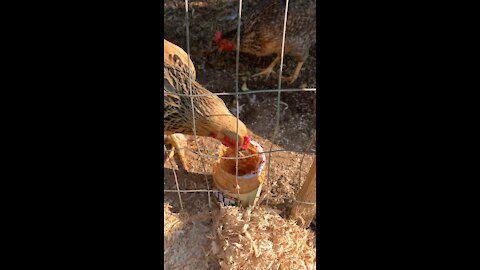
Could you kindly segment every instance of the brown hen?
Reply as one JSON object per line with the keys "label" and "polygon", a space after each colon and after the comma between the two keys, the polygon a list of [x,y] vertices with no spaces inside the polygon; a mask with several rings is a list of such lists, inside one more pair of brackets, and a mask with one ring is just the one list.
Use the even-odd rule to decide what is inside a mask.
{"label": "brown hen", "polygon": [[[176,45],[164,39],[164,62],[177,67],[181,68],[185,65],[190,68],[191,72],[192,80],[195,80],[196,76],[196,72],[193,63],[186,52],[182,49]],[[171,143],[173,147],[171,148],[170,153],[164,160],[164,164],[167,159],[171,158],[174,154],[175,147],[178,151],[178,155],[181,162],[185,170],[187,170],[187,164],[184,152],[181,145],[180,141],[185,141],[186,139],[180,134],[170,134],[166,136],[164,135],[165,144]]]}
{"label": "brown hen", "polygon": [[[286,1],[284,0],[269,0],[261,2],[254,8],[252,12],[242,17],[242,21],[240,37],[240,51],[261,57],[276,54],[277,56],[273,62],[263,71],[252,76],[264,75],[268,78],[271,73],[275,73],[273,69],[281,59],[282,40]],[[309,55],[309,49],[316,41],[316,0],[296,0],[294,1],[289,1],[287,25],[286,29],[285,40],[284,54],[289,55],[295,58],[297,62],[296,68],[291,76],[282,78],[290,83],[294,82],[297,78],[304,63]],[[222,35],[220,32],[216,32],[215,40],[219,49],[227,51],[236,50],[237,38],[236,39],[237,30],[235,29]]]}
{"label": "brown hen", "polygon": [[171,65],[176,66],[180,68],[184,68],[184,64],[187,69],[189,67],[192,73],[191,75],[193,80],[197,79],[196,78],[196,73],[194,65],[190,58],[189,58],[187,53],[181,48],[174,44],[164,39],[164,62],[165,62]]}
{"label": "brown hen", "polygon": [[[182,96],[190,94],[189,85],[189,71],[191,70],[192,75],[190,79],[192,94],[208,94],[212,93],[195,81],[195,69],[193,64],[186,53],[179,47],[165,40],[163,44],[167,44],[164,50],[164,135],[173,135],[177,133],[193,135],[193,124],[192,105],[190,97]],[[237,119],[228,109],[221,98],[214,96],[207,96],[193,97],[193,103],[195,110],[195,118],[196,136],[202,136],[213,137],[226,146],[235,148],[235,143],[237,139],[236,131]],[[244,149],[248,147],[250,139],[248,135],[248,129],[242,121],[238,120],[238,141],[239,149]],[[175,147],[180,148],[174,136],[169,136]],[[186,169],[186,163],[183,153],[179,152],[181,161]]]}

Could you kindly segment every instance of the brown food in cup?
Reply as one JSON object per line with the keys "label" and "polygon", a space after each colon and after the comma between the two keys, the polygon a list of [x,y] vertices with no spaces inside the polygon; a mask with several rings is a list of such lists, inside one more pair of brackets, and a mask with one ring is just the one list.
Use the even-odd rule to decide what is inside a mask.
{"label": "brown food in cup", "polygon": [[[251,143],[249,148],[245,150],[240,150],[238,154],[239,159],[238,160],[238,175],[240,176],[248,174],[253,172],[257,169],[260,158],[260,155],[256,155],[245,159],[240,159],[240,157],[248,156],[257,153],[257,149]],[[226,171],[235,176],[236,170],[236,159],[224,159],[222,168]],[[235,148],[227,148],[224,152],[223,157],[235,157]]]}

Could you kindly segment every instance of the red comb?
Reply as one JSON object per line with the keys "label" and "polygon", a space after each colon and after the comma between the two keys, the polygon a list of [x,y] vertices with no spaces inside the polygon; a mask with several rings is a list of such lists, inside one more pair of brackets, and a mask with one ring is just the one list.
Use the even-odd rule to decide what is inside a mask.
{"label": "red comb", "polygon": [[215,31],[215,41],[218,42],[221,38],[221,34],[218,30],[216,33]]}
{"label": "red comb", "polygon": [[249,136],[245,136],[244,138],[244,142],[242,146],[241,145],[240,149],[248,149],[248,147],[250,143],[250,138]]}

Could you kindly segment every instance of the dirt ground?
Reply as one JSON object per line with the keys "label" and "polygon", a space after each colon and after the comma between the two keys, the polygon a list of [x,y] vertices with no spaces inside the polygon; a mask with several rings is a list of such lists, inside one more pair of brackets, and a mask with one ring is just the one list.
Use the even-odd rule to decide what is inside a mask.
{"label": "dirt ground", "polygon": [[[235,92],[235,52],[205,54],[215,49],[213,40],[216,30],[222,32],[237,28],[238,1],[224,0],[191,1],[189,8],[190,29],[189,27],[191,55],[197,72],[197,81],[213,92]],[[263,189],[261,204],[267,203],[278,211],[284,217],[290,209],[295,195],[303,182],[313,160],[315,144],[305,156],[301,170],[300,163],[304,154],[296,152],[280,152],[271,154],[270,177]],[[304,151],[309,143],[316,128],[315,92],[281,93],[281,113],[279,133],[272,150]],[[251,131],[252,139],[260,143],[265,150],[269,150],[276,120],[277,93],[258,93],[260,94],[240,95],[239,102],[240,111],[239,116]],[[165,190],[176,189],[173,167],[177,176],[180,189],[207,189],[207,183],[212,188],[211,165],[216,159],[201,157],[188,150],[186,154],[189,165],[186,171],[181,167],[178,158],[166,163],[164,185]],[[251,78],[250,76],[261,71],[273,60],[274,56],[261,58],[241,53],[239,61],[240,86],[245,83],[249,90],[278,89],[278,77],[274,76],[267,80],[263,77]],[[185,0],[165,0],[164,26],[165,38],[187,50],[185,19]],[[312,46],[309,57],[304,65],[297,81],[290,85],[282,84],[282,89],[295,88],[316,88],[316,48]],[[208,207],[207,193],[182,193],[182,202],[186,210],[195,212]],[[203,152],[210,155],[217,155],[220,143],[210,138],[199,138],[198,142]],[[177,193],[165,192],[165,202],[171,203],[173,212],[178,212],[180,207]],[[288,75],[292,73],[296,64],[293,58],[286,56],[283,74]],[[236,109],[235,98],[230,96],[220,96],[235,115]],[[262,0],[244,0],[242,14],[248,14],[254,4]],[[193,136],[186,136],[185,147],[193,150],[197,149]],[[216,206],[212,194],[212,207]]]}

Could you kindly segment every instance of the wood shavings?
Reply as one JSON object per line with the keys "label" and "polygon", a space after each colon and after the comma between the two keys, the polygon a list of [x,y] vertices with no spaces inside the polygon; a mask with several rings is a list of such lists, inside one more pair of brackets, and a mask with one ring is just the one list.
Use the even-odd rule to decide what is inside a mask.
{"label": "wood shavings", "polygon": [[271,209],[266,209],[262,207],[244,209],[236,207],[222,207],[220,211],[202,212],[192,215],[171,213],[169,204],[164,204],[164,269],[190,269],[194,270],[243,269],[315,269],[315,256],[316,244],[313,232],[299,227],[293,221],[284,219]]}
{"label": "wood shavings", "polygon": [[195,215],[176,214],[170,212],[170,206],[164,203],[164,268],[171,270],[183,269],[187,270],[216,269],[220,269],[217,257],[213,254],[218,253],[218,245],[216,249],[212,244],[212,240],[208,237],[212,230],[211,220],[212,216],[208,211],[199,213]]}
{"label": "wood shavings", "polygon": [[300,228],[292,221],[285,220],[273,211],[268,210],[261,207],[247,210],[236,207],[223,207],[218,213],[219,216],[215,218],[215,227],[217,228],[218,246],[222,247],[217,255],[221,269],[315,269],[315,253],[316,247],[314,234],[311,231]]}

